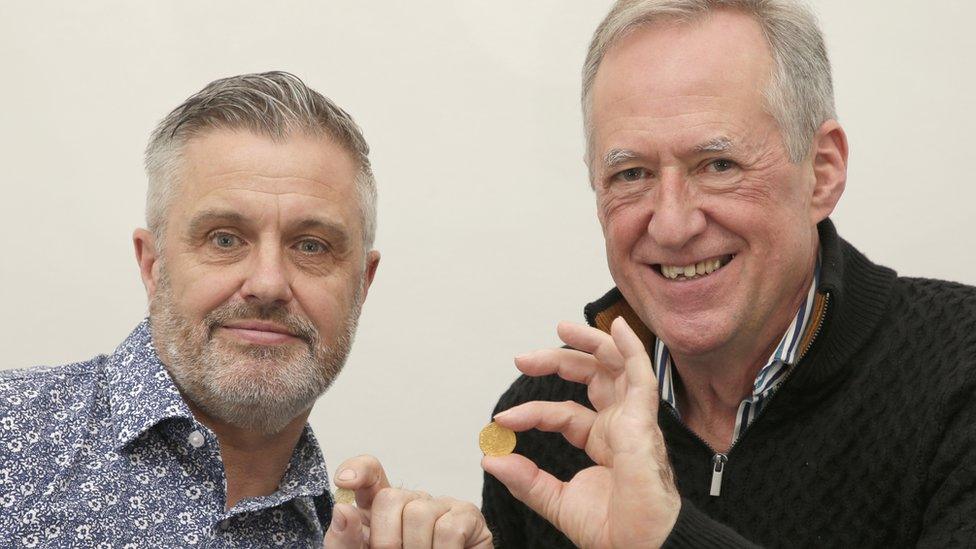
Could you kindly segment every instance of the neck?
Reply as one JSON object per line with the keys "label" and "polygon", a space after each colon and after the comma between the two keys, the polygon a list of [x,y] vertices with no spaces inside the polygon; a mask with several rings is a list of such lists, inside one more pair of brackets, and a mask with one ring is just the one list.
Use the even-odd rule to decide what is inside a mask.
{"label": "neck", "polygon": [[198,421],[214,432],[219,442],[221,455],[225,470],[226,484],[226,509],[230,511],[241,499],[271,495],[277,491],[282,478],[288,467],[296,445],[304,429],[310,409],[298,415],[279,432],[268,434],[239,427],[209,415],[189,401],[188,404]]}
{"label": "neck", "polygon": [[783,335],[794,319],[801,305],[807,298],[813,279],[812,268],[810,273],[804,278],[800,288],[782,308],[766,322],[751,329],[742,330],[743,337],[723,347],[701,355],[683,354],[671,349],[674,363],[681,380],[680,386],[676,387],[678,401],[683,421],[717,451],[724,452],[731,446],[737,413],[742,400],[752,394],[756,378],[782,339]]}
{"label": "neck", "polygon": [[703,362],[692,357],[672,356],[682,383],[676,384],[677,400],[683,422],[718,452],[726,452],[731,445],[737,413],[742,400],[752,393],[754,381],[777,341],[768,348],[768,352],[758,353],[750,359],[730,360]]}

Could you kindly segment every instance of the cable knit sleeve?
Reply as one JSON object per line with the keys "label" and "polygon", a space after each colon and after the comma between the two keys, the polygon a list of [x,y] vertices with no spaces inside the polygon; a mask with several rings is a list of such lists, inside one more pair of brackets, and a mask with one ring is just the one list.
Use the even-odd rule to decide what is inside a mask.
{"label": "cable knit sleeve", "polygon": [[711,519],[686,499],[682,499],[682,506],[676,524],[662,547],[666,549],[678,549],[687,548],[691,549],[728,548],[756,548],[760,546],[754,544],[745,539],[728,527]]}

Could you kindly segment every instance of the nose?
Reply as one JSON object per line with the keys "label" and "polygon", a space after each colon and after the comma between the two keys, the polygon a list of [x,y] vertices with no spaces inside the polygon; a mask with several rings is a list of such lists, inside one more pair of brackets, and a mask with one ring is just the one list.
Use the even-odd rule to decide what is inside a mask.
{"label": "nose", "polygon": [[675,170],[662,173],[660,182],[655,191],[653,212],[647,227],[648,235],[662,248],[677,250],[682,248],[706,229],[706,218],[700,207],[701,198],[683,174]]}
{"label": "nose", "polygon": [[249,302],[264,305],[283,305],[291,301],[293,297],[290,278],[287,268],[285,255],[278,245],[267,243],[254,251],[248,267],[249,271],[241,288],[244,299]]}

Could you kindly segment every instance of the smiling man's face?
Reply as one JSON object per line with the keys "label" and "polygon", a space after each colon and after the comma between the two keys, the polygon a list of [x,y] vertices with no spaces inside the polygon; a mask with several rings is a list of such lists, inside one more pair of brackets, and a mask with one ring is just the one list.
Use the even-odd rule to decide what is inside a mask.
{"label": "smiling man's face", "polygon": [[816,179],[812,162],[790,163],[777,123],[764,109],[762,92],[770,77],[773,62],[759,26],[746,15],[719,11],[701,21],[689,23],[658,23],[635,30],[610,49],[602,62],[593,87],[591,168],[611,273],[620,290],[644,322],[668,345],[675,357],[718,357],[733,353],[749,353],[756,341],[772,340],[786,326],[802,300],[812,276],[818,246],[816,224],[823,216],[810,205]]}
{"label": "smiling man's face", "polygon": [[361,305],[378,263],[378,253],[364,250],[360,203],[356,187],[357,167],[348,153],[326,137],[296,135],[279,142],[244,131],[214,130],[192,139],[184,148],[180,182],[168,211],[164,250],[155,250],[159,257],[153,264],[140,260],[150,294],[151,325],[158,353],[186,398],[206,414],[232,424],[265,432],[276,432],[309,408],[340,371],[353,337]]}

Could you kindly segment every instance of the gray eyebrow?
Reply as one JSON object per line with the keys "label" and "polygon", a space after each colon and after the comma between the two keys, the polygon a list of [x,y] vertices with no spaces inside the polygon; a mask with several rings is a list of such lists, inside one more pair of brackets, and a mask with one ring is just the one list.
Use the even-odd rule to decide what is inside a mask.
{"label": "gray eyebrow", "polygon": [[245,220],[242,215],[232,210],[222,209],[210,209],[199,212],[195,215],[188,224],[187,234],[194,235],[200,232],[211,223],[218,222],[239,225],[244,224]]}
{"label": "gray eyebrow", "polygon": [[731,139],[724,136],[720,136],[700,144],[695,147],[695,152],[700,153],[708,153],[727,152],[733,148],[733,143]]}
{"label": "gray eyebrow", "polygon": [[640,156],[633,151],[625,149],[612,149],[604,156],[604,168],[608,170],[632,160],[636,159]]}

